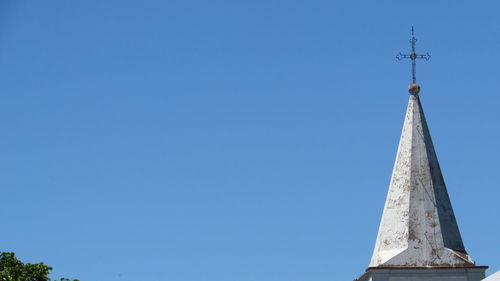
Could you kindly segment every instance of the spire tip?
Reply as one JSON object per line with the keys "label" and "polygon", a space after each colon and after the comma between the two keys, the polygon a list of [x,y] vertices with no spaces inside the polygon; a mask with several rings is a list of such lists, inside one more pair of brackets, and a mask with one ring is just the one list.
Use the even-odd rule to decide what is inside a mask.
{"label": "spire tip", "polygon": [[420,86],[418,84],[414,83],[413,83],[408,86],[408,92],[412,95],[416,97],[416,95],[417,97],[420,91]]}

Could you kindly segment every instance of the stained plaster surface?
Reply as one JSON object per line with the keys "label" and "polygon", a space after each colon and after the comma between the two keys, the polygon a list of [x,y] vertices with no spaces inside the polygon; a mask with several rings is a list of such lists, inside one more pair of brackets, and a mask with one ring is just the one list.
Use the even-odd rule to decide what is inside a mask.
{"label": "stained plaster surface", "polygon": [[411,96],[409,101],[395,164],[373,255],[369,267],[386,266],[469,266],[475,264],[466,253],[445,184],[431,138],[419,97]]}

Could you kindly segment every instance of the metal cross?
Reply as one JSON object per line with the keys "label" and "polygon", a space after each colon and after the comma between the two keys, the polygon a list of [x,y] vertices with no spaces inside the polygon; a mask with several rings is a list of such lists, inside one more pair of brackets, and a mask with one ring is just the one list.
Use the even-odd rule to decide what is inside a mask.
{"label": "metal cross", "polygon": [[395,57],[399,60],[403,60],[402,59],[408,58],[412,60],[412,76],[413,84],[416,84],[416,59],[425,59],[427,62],[431,57],[429,53],[423,54],[416,54],[416,45],[417,39],[415,38],[413,25],[412,28],[412,37],[410,40],[412,50],[411,54],[402,54],[401,52]]}

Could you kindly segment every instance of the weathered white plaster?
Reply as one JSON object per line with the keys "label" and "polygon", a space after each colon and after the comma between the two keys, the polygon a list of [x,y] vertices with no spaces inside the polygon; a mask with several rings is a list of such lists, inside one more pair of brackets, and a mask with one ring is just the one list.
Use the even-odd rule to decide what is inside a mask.
{"label": "weathered white plaster", "polygon": [[[440,168],[418,95],[411,95],[409,102],[396,159],[377,239],[370,267],[385,266],[473,266],[474,263],[465,250]],[[390,279],[394,281],[410,279]],[[443,280],[462,280],[460,279],[439,279]]]}

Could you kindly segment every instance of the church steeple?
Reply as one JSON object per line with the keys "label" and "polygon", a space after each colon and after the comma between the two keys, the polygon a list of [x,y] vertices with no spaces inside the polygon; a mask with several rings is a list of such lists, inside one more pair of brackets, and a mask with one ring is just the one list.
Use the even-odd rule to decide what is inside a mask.
{"label": "church steeple", "polygon": [[377,240],[370,267],[385,266],[456,266],[473,265],[474,263],[465,250],[445,184],[418,94],[412,94],[410,97],[398,151]]}
{"label": "church steeple", "polygon": [[409,86],[410,97],[396,160],[377,240],[370,267],[383,266],[444,266],[473,265],[474,263],[465,250],[445,184],[419,97],[420,87],[416,82],[416,59],[421,58],[428,60],[431,55],[416,55],[416,39],[412,28],[412,37],[410,41],[412,49],[411,54],[398,54],[397,59],[408,58],[412,59],[412,82]]}
{"label": "church steeple", "polygon": [[416,82],[416,69],[415,60],[419,58],[428,59],[430,55],[418,55],[415,51],[416,38],[412,27],[412,54],[399,54],[398,59],[407,58],[412,59],[412,83],[408,88],[410,96],[393,172],[372,259],[366,272],[355,281],[389,281],[400,280],[423,281],[437,280],[458,281],[479,281],[485,277],[486,266],[477,266],[467,253],[464,246],[443,177],[419,96],[420,87]]}

